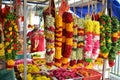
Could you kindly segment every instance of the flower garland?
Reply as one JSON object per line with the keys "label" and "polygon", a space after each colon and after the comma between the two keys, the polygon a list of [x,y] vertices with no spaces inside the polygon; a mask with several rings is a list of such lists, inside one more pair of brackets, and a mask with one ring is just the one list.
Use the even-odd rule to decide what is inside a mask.
{"label": "flower garland", "polygon": [[107,15],[102,15],[100,18],[100,22],[101,26],[100,31],[100,57],[107,58],[108,58],[109,51],[111,50],[111,43],[112,45],[111,36],[111,20],[109,16]]}
{"label": "flower garland", "polygon": [[119,27],[119,22],[117,18],[116,17],[112,17],[111,20],[112,20],[111,25],[112,23],[111,31],[112,29],[112,38],[111,36],[112,40],[112,47],[110,51],[108,57],[109,61],[109,65],[111,68],[114,64],[110,64],[110,62],[113,62],[114,63],[114,61],[118,52],[119,46],[118,48],[119,35],[118,37]]}
{"label": "flower garland", "polygon": [[53,60],[55,52],[55,44],[54,46],[55,40],[54,42],[55,38],[55,35],[54,37],[55,33],[54,31],[55,31],[54,21],[54,17],[51,16],[53,15],[47,15],[45,21],[46,26],[45,30],[46,42],[46,63],[48,68],[51,68],[52,67],[54,63]]}
{"label": "flower garland", "polygon": [[7,63],[7,68],[11,68],[9,69],[13,68],[14,64],[14,61],[16,54],[17,53],[19,44],[18,43],[18,34],[19,36],[18,32],[18,28],[16,20],[16,17],[14,13],[8,13],[5,20],[4,31],[3,29],[4,33],[4,35],[5,41],[4,39],[5,51],[5,55]]}
{"label": "flower garland", "polygon": [[99,47],[100,49],[100,25],[98,21],[93,21],[93,44],[92,55],[92,59],[95,60],[96,60],[99,55],[100,51]]}
{"label": "flower garland", "polygon": [[77,63],[79,67],[79,65],[82,66],[79,64],[84,64],[80,62],[83,60],[84,56],[83,57],[84,53],[84,19],[83,18],[79,18],[78,21],[78,37],[77,50]]}
{"label": "flower garland", "polygon": [[61,67],[62,61],[61,62],[62,56],[62,17],[58,14],[56,14],[55,17],[56,30],[55,31],[56,35],[55,33],[56,40],[55,38],[55,65],[59,67]]}
{"label": "flower garland", "polygon": [[77,67],[76,66],[76,60],[77,46],[77,32],[78,34],[77,30],[78,32],[78,27],[77,18],[78,17],[74,16],[74,20],[73,24],[74,22],[73,29],[73,45],[72,52],[70,58],[70,66],[73,68]]}
{"label": "flower garland", "polygon": [[[118,39],[119,37],[118,42],[118,47],[120,47],[120,26],[118,28],[119,32],[118,30]],[[118,50],[118,54],[120,54],[120,48]],[[119,24],[120,25],[120,21]]]}
{"label": "flower garland", "polygon": [[87,62],[91,62],[92,60],[92,51],[93,47],[92,49],[93,39],[93,32],[92,34],[93,30],[93,21],[90,19],[86,19],[85,22],[85,45],[84,50],[85,54],[84,52],[84,57]]}
{"label": "flower garland", "polygon": [[0,22],[0,58],[4,58],[5,57],[4,44],[4,37],[3,33],[2,24]]}
{"label": "flower garland", "polygon": [[63,41],[62,50],[62,57],[63,55],[62,62],[62,66],[66,68],[67,66],[68,68],[69,63],[69,59],[72,52],[73,38],[72,39],[73,35],[73,19],[72,14],[68,12],[64,12],[62,16],[63,20],[63,38],[62,43]]}

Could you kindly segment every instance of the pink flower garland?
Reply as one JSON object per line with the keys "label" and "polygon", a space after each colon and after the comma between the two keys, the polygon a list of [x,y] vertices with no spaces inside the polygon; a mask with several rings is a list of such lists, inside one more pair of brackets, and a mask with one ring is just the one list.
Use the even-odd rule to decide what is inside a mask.
{"label": "pink flower garland", "polygon": [[93,60],[97,59],[98,55],[99,56],[100,51],[99,47],[100,49],[100,25],[98,21],[93,21],[93,27],[94,25],[93,32],[93,46],[92,55],[92,59],[95,59]]}
{"label": "pink flower garland", "polygon": [[93,47],[92,49],[93,45],[92,47],[93,41],[93,32],[92,34],[93,30],[93,24],[92,20],[88,19],[89,20],[85,20],[85,44],[84,53],[85,51],[84,56],[86,61],[91,62],[92,60],[92,51]]}

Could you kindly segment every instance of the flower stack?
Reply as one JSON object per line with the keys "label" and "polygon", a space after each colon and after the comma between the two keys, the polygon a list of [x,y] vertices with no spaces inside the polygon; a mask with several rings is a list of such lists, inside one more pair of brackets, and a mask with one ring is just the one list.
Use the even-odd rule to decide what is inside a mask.
{"label": "flower stack", "polygon": [[102,15],[100,18],[100,25],[101,23],[100,32],[100,57],[104,58],[108,58],[109,51],[111,50],[111,43],[112,45],[111,36],[111,21],[110,23],[111,20],[109,16],[107,15]]}
{"label": "flower stack", "polygon": [[5,20],[4,31],[3,29],[4,33],[4,35],[5,41],[4,39],[5,49],[5,55],[6,59],[7,63],[6,61],[7,65],[7,68],[12,69],[14,66],[14,61],[16,54],[17,53],[19,44],[18,43],[18,34],[19,36],[18,32],[18,28],[16,20],[16,17],[14,13],[8,13]]}
{"label": "flower stack", "polygon": [[55,52],[55,35],[54,37],[55,33],[55,29],[54,22],[55,22],[54,17],[51,16],[53,15],[47,15],[45,21],[46,26],[45,29],[46,43],[46,63],[48,68],[51,68],[52,67],[54,63],[53,60]]}
{"label": "flower stack", "polygon": [[[84,64],[80,61],[82,61],[84,57],[84,19],[83,18],[79,18],[78,21],[78,36],[77,49],[77,62],[78,66],[79,64]],[[80,66],[81,66],[82,65],[80,65]]]}
{"label": "flower stack", "polygon": [[99,47],[100,49],[100,25],[98,21],[93,21],[93,44],[92,55],[92,59],[95,60],[96,60],[99,55],[100,51]]}
{"label": "flower stack", "polygon": [[72,51],[70,59],[70,66],[73,68],[77,67],[76,66],[76,60],[77,46],[77,36],[78,26],[77,19],[79,19],[75,16],[74,16],[73,29],[73,44]]}
{"label": "flower stack", "polygon": [[62,56],[63,56],[62,59],[62,66],[66,68],[67,66],[68,68],[69,63],[69,59],[72,52],[73,38],[73,19],[72,14],[68,12],[64,12],[62,16],[63,22],[63,44],[62,51],[63,49]]}
{"label": "flower stack", "polygon": [[86,19],[85,22],[85,42],[84,53],[84,57],[87,62],[92,62],[92,52],[93,46],[92,48],[93,44],[92,46],[93,42],[93,21],[90,19]]}
{"label": "flower stack", "polygon": [[59,67],[61,66],[62,62],[61,58],[62,60],[62,16],[61,16],[58,14],[56,14],[55,17],[55,22],[56,26],[55,33],[55,65]]}
{"label": "flower stack", "polygon": [[109,61],[109,65],[110,67],[114,66],[114,61],[118,52],[119,46],[118,48],[119,35],[118,37],[119,27],[119,22],[117,18],[116,17],[112,17],[111,20],[112,20],[111,25],[112,23],[111,31],[112,29],[111,35],[112,33],[111,37],[112,35],[111,39],[112,37],[112,47],[109,53],[108,57]]}

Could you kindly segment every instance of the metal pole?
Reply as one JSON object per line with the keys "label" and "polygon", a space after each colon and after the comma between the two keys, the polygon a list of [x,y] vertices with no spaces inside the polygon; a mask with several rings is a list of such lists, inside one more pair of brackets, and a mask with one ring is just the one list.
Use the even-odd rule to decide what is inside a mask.
{"label": "metal pole", "polygon": [[27,48],[26,33],[27,31],[26,27],[26,23],[27,19],[26,21],[27,15],[26,16],[27,4],[27,0],[24,0],[23,4],[24,2],[24,13],[23,11],[24,15],[24,26],[23,24],[24,28],[23,26],[24,38],[24,80],[27,80],[27,67],[26,69],[27,65],[27,59],[26,61],[27,57],[27,50],[26,52]]}
{"label": "metal pole", "polygon": [[102,80],[105,80],[105,76],[107,64],[107,59],[104,59],[103,64],[102,76]]}

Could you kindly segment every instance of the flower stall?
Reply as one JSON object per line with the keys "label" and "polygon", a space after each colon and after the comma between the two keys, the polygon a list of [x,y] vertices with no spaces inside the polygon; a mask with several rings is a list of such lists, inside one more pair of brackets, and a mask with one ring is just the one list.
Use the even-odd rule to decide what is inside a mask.
{"label": "flower stall", "polygon": [[[88,7],[88,11],[84,18],[82,17],[78,17],[76,11],[77,8],[75,6],[75,0],[74,1],[74,11],[70,13],[70,9],[71,5],[65,0],[58,1],[58,3],[54,0],[49,0],[49,3],[47,8],[43,9],[39,17],[42,15],[44,27],[43,31],[39,33],[40,34],[44,35],[45,43],[41,44],[42,40],[38,40],[41,35],[37,36],[36,35],[37,33],[32,32],[29,34],[33,34],[33,35],[29,37],[29,42],[27,41],[28,37],[27,35],[28,29],[33,27],[36,28],[35,25],[27,24],[32,21],[27,21],[28,17],[27,13],[27,0],[23,0],[23,4],[21,0],[17,0],[16,5],[12,6],[5,5],[4,9],[0,8],[0,62],[0,79],[2,79],[6,80],[1,75],[7,74],[7,73],[14,78],[18,80],[102,80],[100,79],[105,80],[105,70],[106,64],[109,64],[109,67],[113,67],[115,64],[115,60],[116,56],[120,53],[119,44],[120,46],[120,27],[119,20],[115,17],[111,17],[108,15],[104,13],[104,8],[103,6],[103,11],[99,12],[100,13],[95,12],[93,4],[95,5],[98,3],[91,3],[89,0],[87,6]],[[38,49],[36,47],[38,45],[44,45],[45,50],[40,52],[32,52],[28,50],[28,44],[31,48],[31,45],[35,47],[34,49]],[[21,44],[19,39],[21,36],[20,31],[19,22],[24,22],[23,25],[23,29],[22,42]],[[20,5],[21,5],[24,5],[23,11],[24,15],[25,16],[17,14],[17,10],[19,13]],[[23,48],[20,54],[25,59],[18,59],[18,52],[21,48],[22,44]],[[102,67],[103,72],[96,69],[96,65]],[[91,5],[93,9],[91,14],[90,11],[90,5]],[[34,12],[39,12],[39,8],[38,5],[36,9],[37,11]],[[28,8],[31,12],[32,12],[32,7]],[[36,39],[34,43],[31,41],[32,39]],[[36,14],[35,13],[30,13],[30,15]],[[108,60],[108,63],[106,63],[106,60]],[[56,8],[56,3],[58,4]],[[82,0],[82,4],[84,1]],[[81,8],[81,12],[82,14],[82,10]],[[11,79],[9,80],[13,80],[15,79]],[[41,26],[40,23],[39,26]],[[31,20],[31,16],[30,17]]]}

